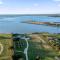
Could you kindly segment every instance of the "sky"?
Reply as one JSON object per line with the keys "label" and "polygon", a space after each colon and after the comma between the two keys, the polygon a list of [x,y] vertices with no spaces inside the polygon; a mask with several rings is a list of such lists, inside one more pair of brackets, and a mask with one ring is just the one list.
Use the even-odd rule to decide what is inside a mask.
{"label": "sky", "polygon": [[0,14],[53,14],[60,13],[60,0],[0,0]]}

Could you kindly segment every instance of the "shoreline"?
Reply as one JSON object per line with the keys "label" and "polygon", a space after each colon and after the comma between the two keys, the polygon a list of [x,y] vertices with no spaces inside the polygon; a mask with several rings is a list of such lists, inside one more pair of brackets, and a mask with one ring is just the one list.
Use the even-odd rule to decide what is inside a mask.
{"label": "shoreline", "polygon": [[42,33],[40,34],[44,33],[53,34],[60,34],[60,33],[55,33],[43,32],[32,32],[30,33],[0,33],[1,34],[8,34],[6,35],[10,34],[8,35],[13,34],[32,34],[39,33],[37,34]]}

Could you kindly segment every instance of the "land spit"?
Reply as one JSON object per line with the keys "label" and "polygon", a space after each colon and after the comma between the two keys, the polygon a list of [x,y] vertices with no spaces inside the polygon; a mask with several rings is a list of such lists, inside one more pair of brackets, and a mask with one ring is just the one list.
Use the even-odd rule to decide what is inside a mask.
{"label": "land spit", "polygon": [[34,21],[28,20],[30,21],[23,21],[22,23],[34,24],[41,25],[45,25],[56,26],[60,26],[60,22],[40,22]]}

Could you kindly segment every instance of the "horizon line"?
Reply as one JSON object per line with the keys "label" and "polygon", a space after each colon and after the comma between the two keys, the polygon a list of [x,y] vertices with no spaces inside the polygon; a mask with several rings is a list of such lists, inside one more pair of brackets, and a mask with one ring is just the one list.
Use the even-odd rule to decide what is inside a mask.
{"label": "horizon line", "polygon": [[53,14],[51,15],[56,14],[60,14],[60,13],[46,13],[42,14],[44,13],[38,14],[39,13],[35,14],[29,14],[31,13],[27,14],[0,14],[1,15],[48,15],[46,14],[50,15]]}

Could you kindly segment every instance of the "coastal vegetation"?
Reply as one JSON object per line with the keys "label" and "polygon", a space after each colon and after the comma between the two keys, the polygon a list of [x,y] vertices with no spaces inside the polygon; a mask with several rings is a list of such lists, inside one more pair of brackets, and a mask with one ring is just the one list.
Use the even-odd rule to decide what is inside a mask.
{"label": "coastal vegetation", "polygon": [[[60,34],[53,34],[45,32],[39,32],[41,33],[36,32],[35,33],[25,34],[12,34],[14,33],[10,34],[0,34],[0,42],[3,46],[3,50],[1,54],[0,55],[0,60],[4,59],[9,60],[9,59],[12,60],[20,60],[18,59],[27,60],[38,60],[36,59],[41,60],[55,60],[57,59],[55,58],[60,59]],[[26,54],[27,52],[27,56]]]}

